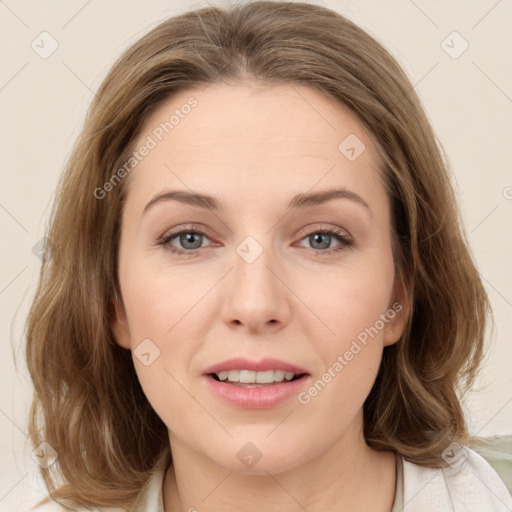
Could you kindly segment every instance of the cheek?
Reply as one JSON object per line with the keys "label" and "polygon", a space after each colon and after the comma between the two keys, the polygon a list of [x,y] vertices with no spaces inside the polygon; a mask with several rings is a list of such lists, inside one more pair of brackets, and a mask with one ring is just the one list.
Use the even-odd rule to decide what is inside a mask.
{"label": "cheek", "polygon": [[[308,333],[312,339],[318,339],[319,333],[323,333],[321,338],[325,340],[325,346],[341,350],[355,338],[366,329],[372,327],[387,310],[391,301],[394,276],[394,268],[391,251],[381,250],[359,262],[354,256],[354,263],[333,268],[331,272],[322,274],[317,273],[312,281],[311,277],[304,280],[297,294],[307,298],[305,302],[309,309],[324,326],[322,331],[318,326],[318,322],[310,322],[311,326],[316,331]],[[381,332],[383,327],[379,321],[378,327]],[[306,322],[305,327],[309,328]]]}
{"label": "cheek", "polygon": [[350,269],[344,268],[337,276],[334,272],[329,279],[314,280],[319,286],[308,297],[308,305],[320,318],[322,322],[307,322],[303,324],[313,349],[321,358],[323,365],[311,386],[299,401],[313,412],[320,414],[327,411],[343,423],[343,418],[352,417],[362,405],[372,386],[378,372],[382,355],[384,329],[386,325],[395,315],[394,309],[389,308],[394,277],[392,256],[381,252],[381,256],[373,260],[372,264]]}
{"label": "cheek", "polygon": [[125,273],[122,290],[133,343],[142,336],[164,341],[175,337],[175,333],[196,314],[194,311],[205,292],[205,283],[212,281],[206,276],[203,280],[195,271],[183,272],[175,269],[155,266],[153,267],[135,262],[131,262]]}
{"label": "cheek", "polygon": [[[173,426],[172,418],[180,418],[191,406],[190,396],[186,391],[189,387],[187,370],[198,346],[200,324],[193,321],[197,314],[193,306],[202,295],[197,287],[187,286],[187,281],[180,278],[169,279],[169,273],[146,270],[134,270],[127,273],[123,292],[126,298],[125,306],[129,324],[134,366],[142,389],[152,407],[168,427]],[[146,348],[139,351],[138,346]],[[149,353],[149,357],[142,356]]]}

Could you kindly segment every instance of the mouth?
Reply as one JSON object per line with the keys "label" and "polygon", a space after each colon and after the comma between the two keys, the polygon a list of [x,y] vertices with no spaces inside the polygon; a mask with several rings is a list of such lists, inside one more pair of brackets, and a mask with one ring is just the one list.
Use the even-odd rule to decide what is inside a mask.
{"label": "mouth", "polygon": [[281,370],[270,370],[259,372],[244,370],[224,370],[219,372],[210,372],[203,375],[204,382],[211,393],[229,406],[249,410],[270,409],[293,399],[306,387],[311,376],[309,373],[294,373]]}
{"label": "mouth", "polygon": [[230,406],[246,409],[267,409],[277,406],[290,400],[306,387],[312,376],[306,369],[283,360],[267,357],[260,360],[256,360],[243,357],[236,357],[216,364],[203,370],[202,378],[209,392]]}
{"label": "mouth", "polygon": [[286,372],[282,370],[273,370],[258,372],[247,370],[232,370],[230,371],[225,371],[209,373],[207,376],[218,382],[230,385],[247,388],[271,387],[273,386],[282,385],[302,379],[308,376],[308,373],[300,373]]}

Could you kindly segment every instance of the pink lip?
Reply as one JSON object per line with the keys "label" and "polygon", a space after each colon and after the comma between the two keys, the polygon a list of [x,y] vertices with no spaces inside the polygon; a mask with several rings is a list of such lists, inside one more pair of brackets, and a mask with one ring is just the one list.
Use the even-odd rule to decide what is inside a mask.
{"label": "pink lip", "polygon": [[[273,407],[299,393],[310,376],[306,370],[295,365],[273,358],[265,358],[259,361],[254,361],[239,357],[216,364],[205,369],[202,376],[211,391],[217,396],[231,405],[247,409],[263,409]],[[288,372],[292,372],[297,375],[304,374],[301,378],[291,381],[284,381],[270,385],[258,387],[243,387],[216,380],[209,374],[242,369],[256,371],[281,370]]]}
{"label": "pink lip", "polygon": [[255,371],[280,370],[287,372],[291,372],[298,374],[309,373],[304,369],[299,367],[274,358],[265,358],[259,361],[252,361],[248,359],[239,357],[227,360],[209,367],[204,370],[203,375],[214,373],[218,373],[222,371],[236,370],[243,369]]}
{"label": "pink lip", "polygon": [[292,381],[285,381],[267,386],[247,388],[215,380],[211,375],[204,375],[200,378],[206,379],[206,383],[212,392],[230,405],[245,409],[267,409],[275,406],[298,394],[304,387],[310,376],[305,374],[299,379]]}

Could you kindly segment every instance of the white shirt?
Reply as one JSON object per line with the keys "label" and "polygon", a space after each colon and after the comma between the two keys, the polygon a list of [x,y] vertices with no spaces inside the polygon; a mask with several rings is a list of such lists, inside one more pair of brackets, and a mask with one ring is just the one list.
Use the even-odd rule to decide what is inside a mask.
{"label": "white shirt", "polygon": [[[448,468],[429,469],[404,460],[401,456],[397,456],[397,480],[395,502],[390,512],[512,512],[512,498],[507,488],[494,469],[484,458],[468,447],[463,447],[464,460],[460,460]],[[164,512],[163,501],[163,484],[165,468],[155,473],[143,488],[130,512]],[[31,512],[53,512],[65,510],[51,503],[39,508],[22,509]],[[124,511],[125,509],[111,508],[107,509],[94,509],[100,512],[111,512]]]}
{"label": "white shirt", "polygon": [[[470,448],[464,447],[463,450],[468,458],[453,467],[434,469],[425,468],[398,457],[397,480],[395,503],[390,512],[512,512],[512,498],[507,488],[496,472],[486,460]],[[131,512],[164,512],[162,490],[164,472],[153,477],[142,492],[139,500]]]}
{"label": "white shirt", "polygon": [[437,469],[424,468],[402,459],[403,467],[403,503],[402,508],[397,508],[397,512],[512,512],[512,497],[507,488],[494,469],[483,457],[468,447],[463,447],[463,453],[468,457],[453,467]]}

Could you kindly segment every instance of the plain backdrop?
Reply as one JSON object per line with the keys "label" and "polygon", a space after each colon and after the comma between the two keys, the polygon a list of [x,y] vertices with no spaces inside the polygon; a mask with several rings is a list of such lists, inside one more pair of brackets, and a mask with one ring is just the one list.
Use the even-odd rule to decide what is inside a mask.
{"label": "plain backdrop", "polygon": [[[104,76],[120,52],[167,17],[195,8],[206,6],[207,2],[100,0],[32,1],[0,0],[0,39],[2,60],[0,70],[1,147],[0,218],[2,249],[0,253],[0,317],[2,350],[0,360],[0,510],[14,510],[22,498],[41,491],[25,432],[32,387],[24,362],[22,328],[37,281],[40,261],[33,249],[42,238],[57,180],[75,139],[82,126],[86,110]],[[465,401],[471,433],[486,436],[512,434],[512,181],[512,75],[510,52],[512,45],[512,2],[508,0],[455,1],[395,0],[391,1],[367,0],[351,1],[313,1],[346,15],[375,37],[397,58],[410,78],[447,153],[456,181],[456,186],[473,255],[493,305],[496,323],[494,337],[489,331],[485,365],[474,389]],[[228,2],[210,2],[217,6]]]}

